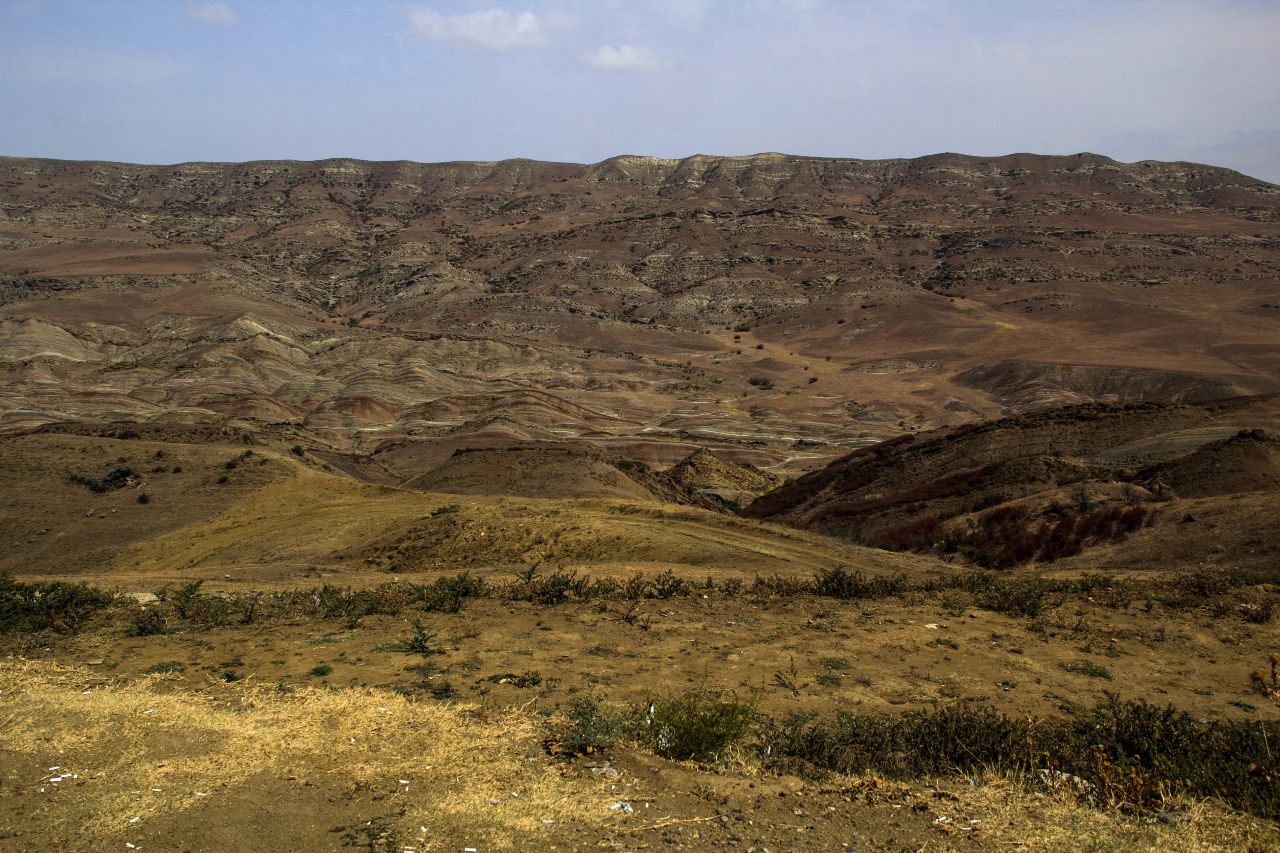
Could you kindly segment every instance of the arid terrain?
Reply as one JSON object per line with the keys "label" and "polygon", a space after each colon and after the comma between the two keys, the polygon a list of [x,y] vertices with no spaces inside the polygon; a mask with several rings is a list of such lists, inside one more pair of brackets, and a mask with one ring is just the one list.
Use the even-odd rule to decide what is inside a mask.
{"label": "arid terrain", "polygon": [[0,849],[640,849],[1280,849],[1280,300],[1280,188],[1220,168],[1182,163],[1119,163],[1095,155],[980,158],[946,154],[912,160],[620,157],[590,166],[519,161],[437,164],[336,161],[154,166],[0,158],[0,832]]}

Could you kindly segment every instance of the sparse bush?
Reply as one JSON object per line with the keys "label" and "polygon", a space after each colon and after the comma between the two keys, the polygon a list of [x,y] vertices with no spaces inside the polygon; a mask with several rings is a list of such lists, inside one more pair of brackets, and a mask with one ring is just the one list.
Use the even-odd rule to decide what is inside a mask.
{"label": "sparse bush", "polygon": [[692,691],[679,696],[656,700],[650,704],[642,725],[641,740],[662,757],[678,760],[712,761],[745,735],[754,714],[750,705],[709,692]]}
{"label": "sparse bush", "polygon": [[883,598],[902,594],[907,586],[907,577],[903,574],[866,576],[857,571],[850,571],[841,566],[837,566],[818,573],[814,578],[811,590],[817,595],[846,600]]}
{"label": "sparse bush", "polygon": [[325,677],[329,675],[333,672],[332,666],[327,664],[320,664],[311,669],[308,674],[314,677]]}
{"label": "sparse bush", "polygon": [[118,467],[103,477],[97,479],[78,474],[72,474],[68,476],[69,483],[83,485],[94,493],[103,493],[122,488],[133,480],[138,475],[134,469],[126,467]]}
{"label": "sparse bush", "polygon": [[154,636],[164,634],[167,629],[167,624],[163,614],[159,608],[145,608],[131,615],[126,627],[126,635],[133,637]]}
{"label": "sparse bush", "polygon": [[689,583],[669,569],[654,578],[650,586],[650,593],[654,598],[663,599],[668,599],[679,596],[687,595],[689,591]]}
{"label": "sparse bush", "polygon": [[415,595],[426,611],[454,613],[459,612],[468,599],[485,595],[488,586],[482,579],[473,577],[467,571],[454,576],[438,578],[434,583],[414,589]]}
{"label": "sparse bush", "polygon": [[625,726],[622,716],[594,698],[575,700],[568,713],[568,726],[555,737],[548,739],[548,751],[554,754],[567,754],[573,756],[589,755],[611,747],[623,736]]}
{"label": "sparse bush", "polygon": [[426,630],[419,619],[412,623],[413,632],[409,638],[399,645],[399,650],[424,656],[440,655],[445,653],[443,648],[437,644],[437,634]]}
{"label": "sparse bush", "polygon": [[18,582],[7,574],[0,573],[0,632],[24,631],[33,632],[50,630],[63,633],[73,633],[92,617],[113,604],[114,598],[111,594],[80,584],[70,584],[62,582],[49,582],[30,584]]}

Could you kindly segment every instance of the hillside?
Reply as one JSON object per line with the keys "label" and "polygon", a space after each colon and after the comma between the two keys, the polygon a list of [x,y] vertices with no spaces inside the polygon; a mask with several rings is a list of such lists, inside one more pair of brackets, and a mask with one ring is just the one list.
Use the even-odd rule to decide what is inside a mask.
{"label": "hillside", "polygon": [[1280,521],[1275,500],[1280,484],[1280,399],[1273,395],[1199,404],[1090,405],[1055,409],[917,437],[906,436],[855,452],[760,497],[741,512],[746,517],[771,520],[891,549],[958,554],[989,568],[1006,568],[1034,560],[1055,569],[1273,568],[1279,544],[1273,533]]}
{"label": "hillside", "polygon": [[1184,163],[1118,163],[1097,155],[977,157],[945,154],[908,160],[817,159],[768,154],[749,157],[616,158],[588,166],[524,161],[430,164],[344,160],[157,166],[0,158],[0,430],[19,431],[50,423],[124,421],[204,428],[221,424],[286,432],[316,449],[369,452],[391,442],[416,463],[394,473],[404,480],[446,460],[454,448],[554,440],[589,444],[665,467],[703,446],[743,462],[794,473],[893,435],[1065,403],[1205,400],[1278,389],[1280,325],[1280,188],[1223,169]]}

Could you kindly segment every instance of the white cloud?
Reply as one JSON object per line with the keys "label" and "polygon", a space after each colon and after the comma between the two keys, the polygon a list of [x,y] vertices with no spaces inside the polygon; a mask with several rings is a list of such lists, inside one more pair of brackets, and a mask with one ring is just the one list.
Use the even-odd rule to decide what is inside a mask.
{"label": "white cloud", "polygon": [[211,2],[209,3],[188,5],[186,16],[188,21],[205,26],[228,27],[235,26],[239,20],[237,13],[224,2]]}
{"label": "white cloud", "polygon": [[435,41],[451,41],[499,52],[536,47],[546,42],[548,28],[545,23],[530,10],[516,15],[501,9],[479,10],[461,15],[443,15],[431,9],[416,9],[409,12],[410,28],[415,35]]}
{"label": "white cloud", "polygon": [[663,70],[669,65],[648,47],[636,45],[621,45],[616,47],[605,45],[584,56],[583,60],[586,64],[596,68],[615,71],[649,72]]}

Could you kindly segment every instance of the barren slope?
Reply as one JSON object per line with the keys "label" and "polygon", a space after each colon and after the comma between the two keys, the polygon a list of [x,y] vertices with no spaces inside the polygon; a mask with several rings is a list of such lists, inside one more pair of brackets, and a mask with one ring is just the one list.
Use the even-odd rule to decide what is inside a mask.
{"label": "barren slope", "polygon": [[1096,155],[977,158],[952,154],[882,162],[773,156],[614,159],[589,166],[530,162],[424,164],[339,161],[153,166],[0,158],[0,429],[80,420],[289,426],[317,446],[364,451],[395,443],[404,480],[446,460],[453,448],[553,440],[589,442],[630,457],[669,466],[705,444],[740,461],[801,470],[883,437],[1063,402],[1200,400],[1276,389],[1280,368],[1280,189],[1226,170],[1184,163],[1121,164]]}

